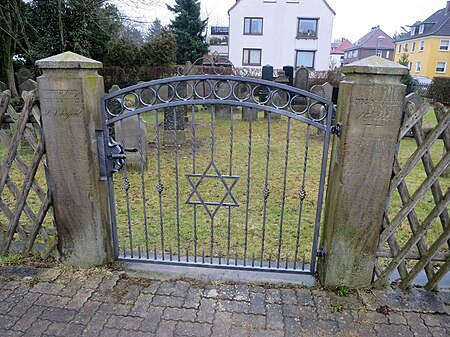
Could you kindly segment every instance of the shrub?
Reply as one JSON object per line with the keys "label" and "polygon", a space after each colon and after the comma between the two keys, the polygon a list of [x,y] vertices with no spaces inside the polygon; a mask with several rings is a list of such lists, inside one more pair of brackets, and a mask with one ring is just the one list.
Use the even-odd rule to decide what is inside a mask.
{"label": "shrub", "polygon": [[429,90],[429,94],[432,99],[437,102],[439,102],[445,104],[450,104],[450,78],[436,77],[433,79],[433,83],[431,86]]}

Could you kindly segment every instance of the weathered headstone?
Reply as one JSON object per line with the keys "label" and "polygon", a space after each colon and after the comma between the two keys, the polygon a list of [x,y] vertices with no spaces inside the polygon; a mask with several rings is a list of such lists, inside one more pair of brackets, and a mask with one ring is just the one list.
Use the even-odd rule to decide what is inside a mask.
{"label": "weathered headstone", "polygon": [[[143,118],[138,115],[135,115],[118,122],[114,124],[114,136],[115,140],[127,148],[134,148],[139,150],[136,152],[126,152],[126,159],[127,167],[131,169],[141,169],[141,155],[142,157],[142,163],[145,170],[148,166],[148,136],[146,122]],[[118,85],[113,85],[108,92],[112,93],[121,89]]]}
{"label": "weathered headstone", "polygon": [[32,74],[30,70],[26,68],[22,68],[16,73],[19,87],[25,82],[30,79],[32,79]]}
{"label": "weathered headstone", "polygon": [[307,68],[303,67],[300,68],[295,71],[294,87],[295,87],[299,89],[306,90],[308,90],[309,72]]}
{"label": "weathered headstone", "polygon": [[288,79],[287,85],[292,86],[293,86],[294,71],[294,67],[292,66],[285,66],[284,65],[283,70],[285,74]]}
{"label": "weathered headstone", "polygon": [[19,86],[19,90],[20,94],[25,91],[27,91],[29,92],[34,90],[37,89],[37,82],[31,79],[28,79]]}
{"label": "weathered headstone", "polygon": [[52,202],[58,238],[58,245],[64,263],[78,266],[89,267],[106,264],[114,259],[107,181],[100,181],[99,155],[96,140],[96,130],[102,130],[103,126],[100,99],[104,92],[103,78],[96,71],[102,67],[102,63],[71,52],[61,54],[37,61],[36,65],[44,72],[38,79],[40,100],[49,178],[52,183]]}
{"label": "weathered headstone", "polygon": [[324,96],[323,96],[326,100],[331,101],[332,101],[333,91],[333,86],[329,83],[327,82],[322,85],[322,86],[324,90]]}
{"label": "weathered headstone", "polygon": [[[274,106],[275,107],[283,109],[289,102],[289,96],[287,92],[282,90],[279,90],[274,93],[273,94],[272,98],[272,102]],[[285,75],[284,71],[280,71],[277,78],[275,78],[275,82],[278,83],[282,84],[287,85],[289,81],[288,77]],[[272,112],[271,117],[272,120],[276,119],[280,119],[281,115],[273,113]],[[267,118],[268,114],[268,112],[264,112],[264,118]]]}
{"label": "weathered headstone", "polygon": [[[318,102],[314,100],[315,101],[312,101],[313,106],[310,108],[309,115],[312,118],[317,120],[321,118],[326,111],[326,109],[324,112],[324,108],[323,105],[319,104],[313,104]],[[315,85],[311,88],[310,92],[317,95],[321,97],[325,97],[325,90],[323,86],[321,85]]]}

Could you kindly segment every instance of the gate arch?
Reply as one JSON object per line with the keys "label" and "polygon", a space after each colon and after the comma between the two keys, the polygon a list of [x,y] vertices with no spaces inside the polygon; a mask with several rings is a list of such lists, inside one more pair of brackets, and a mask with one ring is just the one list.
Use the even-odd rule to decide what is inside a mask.
{"label": "gate arch", "polygon": [[[97,134],[104,144],[101,166],[104,178],[108,180],[115,252],[119,260],[286,272],[315,273],[318,245],[329,146],[332,129],[333,104],[320,96],[282,84],[241,76],[214,74],[184,75],[137,84],[106,95],[101,99],[105,130]],[[128,135],[122,122],[135,118],[136,154],[140,162],[132,171],[125,159]],[[112,174],[122,169],[122,179]],[[309,183],[309,176],[316,178],[315,185]],[[146,129],[150,134],[149,141],[145,140]],[[309,246],[309,253],[305,254],[305,245]],[[312,236],[303,243],[303,239],[308,235]],[[148,164],[144,161],[148,151]],[[235,111],[243,115],[241,120]]]}

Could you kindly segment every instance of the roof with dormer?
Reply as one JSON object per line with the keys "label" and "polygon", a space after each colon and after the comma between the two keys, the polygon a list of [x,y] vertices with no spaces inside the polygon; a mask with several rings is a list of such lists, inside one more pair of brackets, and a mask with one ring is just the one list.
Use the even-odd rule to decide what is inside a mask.
{"label": "roof with dormer", "polygon": [[[447,7],[439,10],[423,21],[410,27],[411,29],[415,28],[415,34],[413,35],[409,32],[398,38],[396,41],[404,41],[417,38],[431,36],[450,36],[450,13],[449,4],[447,4]],[[423,33],[419,33],[419,29],[422,24],[423,26]]]}

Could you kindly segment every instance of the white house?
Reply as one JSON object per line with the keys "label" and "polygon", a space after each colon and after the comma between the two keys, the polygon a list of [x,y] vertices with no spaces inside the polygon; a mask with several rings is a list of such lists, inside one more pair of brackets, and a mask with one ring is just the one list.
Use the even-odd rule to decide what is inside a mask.
{"label": "white house", "polygon": [[229,58],[235,66],[248,67],[259,67],[270,63],[275,69],[280,69],[285,65],[303,66],[317,70],[327,70],[329,66],[333,22],[335,13],[325,0],[238,0],[229,10]]}

